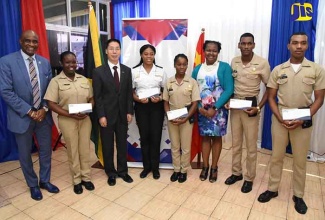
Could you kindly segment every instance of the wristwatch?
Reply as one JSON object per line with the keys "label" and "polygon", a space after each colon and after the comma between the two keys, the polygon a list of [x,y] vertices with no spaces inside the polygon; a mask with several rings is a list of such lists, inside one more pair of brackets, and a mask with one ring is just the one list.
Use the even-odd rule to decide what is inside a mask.
{"label": "wristwatch", "polygon": [[261,110],[259,106],[258,106],[255,108],[259,111],[256,113],[260,113]]}
{"label": "wristwatch", "polygon": [[46,113],[47,111],[48,113],[49,109],[47,106],[43,106],[43,110],[44,109]]}

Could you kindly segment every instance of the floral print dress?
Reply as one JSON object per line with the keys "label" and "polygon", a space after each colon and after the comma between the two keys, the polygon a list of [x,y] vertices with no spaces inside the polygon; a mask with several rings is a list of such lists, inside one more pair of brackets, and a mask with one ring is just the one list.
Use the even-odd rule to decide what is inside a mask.
{"label": "floral print dress", "polygon": [[[223,89],[220,84],[217,74],[219,63],[210,66],[202,65],[198,73],[197,80],[199,86],[200,92],[201,101],[199,103],[198,107],[200,108],[202,107],[206,109],[213,107],[221,95],[223,91]],[[201,136],[223,136],[227,134],[228,111],[223,107],[219,108],[216,113],[211,119],[210,119],[199,113],[198,114],[198,121],[199,131]]]}

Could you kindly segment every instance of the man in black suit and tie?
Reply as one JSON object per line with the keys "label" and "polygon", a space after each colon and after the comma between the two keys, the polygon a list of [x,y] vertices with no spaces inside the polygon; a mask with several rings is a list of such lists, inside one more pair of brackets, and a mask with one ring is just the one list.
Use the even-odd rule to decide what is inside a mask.
{"label": "man in black suit and tie", "polygon": [[[105,173],[108,175],[108,184],[113,187],[116,183],[116,177],[119,176],[126,182],[130,183],[134,180],[128,175],[127,158],[127,135],[128,123],[132,121],[133,109],[132,86],[132,80],[131,69],[123,64],[119,63],[119,59],[121,54],[121,44],[119,40],[115,39],[110,39],[107,41],[106,52],[108,60],[107,63],[97,68],[93,72],[93,82],[95,105],[99,120]],[[116,138],[117,158],[117,170],[114,166],[114,133]]]}

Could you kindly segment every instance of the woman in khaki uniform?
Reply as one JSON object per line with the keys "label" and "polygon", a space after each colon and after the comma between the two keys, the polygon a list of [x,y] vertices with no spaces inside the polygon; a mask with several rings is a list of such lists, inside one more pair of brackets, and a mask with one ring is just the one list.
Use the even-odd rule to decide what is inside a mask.
{"label": "woman in khaki uniform", "polygon": [[169,78],[163,92],[164,108],[165,112],[186,107],[188,108],[188,116],[168,121],[168,126],[169,136],[171,140],[172,161],[173,161],[174,172],[170,178],[172,182],[178,181],[180,183],[187,181],[187,171],[190,166],[191,137],[193,125],[192,116],[196,111],[198,99],[200,100],[198,84],[194,79],[186,75],[186,72],[188,64],[188,59],[186,55],[182,54],[177,54],[174,60],[174,66],[176,70],[175,76]]}
{"label": "woman in khaki uniform", "polygon": [[69,104],[91,103],[93,106],[93,90],[88,80],[83,76],[76,73],[77,63],[75,54],[69,51],[65,51],[60,56],[60,60],[64,70],[61,73],[51,80],[44,98],[48,101],[48,105],[50,109],[58,114],[58,123],[66,144],[69,164],[74,186],[74,192],[80,195],[83,191],[82,185],[84,185],[87,190],[94,190],[94,186],[90,178],[90,162],[89,164],[90,153],[89,148],[90,144],[91,122],[89,116],[86,114],[69,114],[68,107]]}

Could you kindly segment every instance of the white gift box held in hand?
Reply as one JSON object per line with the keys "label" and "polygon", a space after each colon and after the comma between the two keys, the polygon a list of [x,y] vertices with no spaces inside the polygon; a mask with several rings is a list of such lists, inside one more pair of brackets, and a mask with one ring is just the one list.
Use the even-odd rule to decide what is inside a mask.
{"label": "white gift box held in hand", "polygon": [[80,104],[69,104],[69,114],[85,113],[89,113],[92,112],[92,104],[90,103],[84,103]]}
{"label": "white gift box held in hand", "polygon": [[137,93],[137,94],[139,98],[139,99],[148,98],[154,96],[159,95],[160,91],[159,88],[151,88],[147,89],[143,89],[138,92]]}
{"label": "white gift box held in hand", "polygon": [[168,120],[173,120],[179,118],[186,117],[188,115],[188,111],[186,107],[183,108],[174,110],[172,110],[167,112],[167,116]]}
{"label": "white gift box held in hand", "polygon": [[232,109],[246,109],[252,107],[252,100],[248,100],[236,99],[230,99],[229,107]]}
{"label": "white gift box held in hand", "polygon": [[309,108],[301,109],[295,108],[293,109],[282,109],[282,116],[283,120],[310,120],[311,118],[310,110]]}

